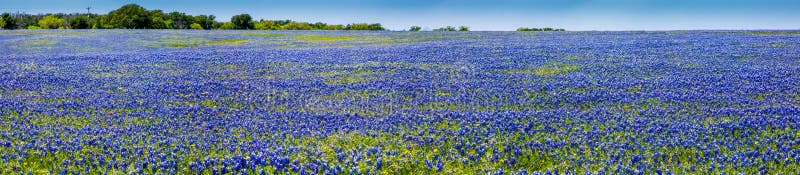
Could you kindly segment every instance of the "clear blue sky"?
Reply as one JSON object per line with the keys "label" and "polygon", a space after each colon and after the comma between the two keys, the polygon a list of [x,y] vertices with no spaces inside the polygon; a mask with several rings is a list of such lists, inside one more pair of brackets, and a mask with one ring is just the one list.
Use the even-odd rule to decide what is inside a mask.
{"label": "clear blue sky", "polygon": [[406,29],[412,25],[422,26],[425,30],[448,25],[456,26],[465,25],[474,30],[513,30],[520,26],[564,28],[568,30],[667,30],[690,29],[800,29],[800,0],[390,0],[225,0],[211,1],[189,0],[0,0],[0,12],[23,12],[35,14],[53,12],[61,13],[86,12],[86,7],[91,5],[93,13],[106,13],[125,4],[134,3],[141,5],[147,9],[160,9],[166,12],[179,11],[192,15],[211,14],[217,16],[217,21],[229,21],[230,17],[236,14],[245,13],[251,14],[255,19],[288,19],[313,22],[320,21],[330,23],[379,22],[389,29],[396,30]]}

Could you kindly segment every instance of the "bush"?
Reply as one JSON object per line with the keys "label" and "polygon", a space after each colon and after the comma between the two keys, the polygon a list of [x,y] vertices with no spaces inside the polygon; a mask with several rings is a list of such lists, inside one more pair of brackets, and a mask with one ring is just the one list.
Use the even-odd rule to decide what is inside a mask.
{"label": "bush", "polygon": [[88,29],[90,25],[89,26],[88,18],[85,16],[79,16],[70,20],[70,27],[73,29]]}
{"label": "bush", "polygon": [[434,31],[456,31],[455,27],[451,26],[447,26],[445,27],[439,28],[437,29],[432,30]]}
{"label": "bush", "polygon": [[56,29],[63,28],[64,24],[64,20],[54,15],[47,15],[42,19],[38,21],[39,27],[43,29]]}
{"label": "bush", "polygon": [[0,17],[0,18],[4,19],[2,20],[4,24],[2,26],[3,29],[15,29],[17,28],[16,23],[16,21],[14,17],[13,17],[8,13],[3,13]]}
{"label": "bush", "polygon": [[422,28],[418,26],[411,26],[409,30],[410,31],[420,31]]}
{"label": "bush", "polygon": [[231,22],[226,22],[222,24],[219,28],[219,29],[226,30],[230,30],[235,29],[235,25]]}
{"label": "bush", "polygon": [[203,30],[203,28],[200,24],[196,23],[192,23],[190,26],[190,29]]}
{"label": "bush", "polygon": [[295,22],[293,21],[283,26],[282,27],[283,30],[311,30],[312,28],[310,24],[305,22]]}
{"label": "bush", "polygon": [[466,26],[460,26],[458,31],[469,31],[469,28]]}

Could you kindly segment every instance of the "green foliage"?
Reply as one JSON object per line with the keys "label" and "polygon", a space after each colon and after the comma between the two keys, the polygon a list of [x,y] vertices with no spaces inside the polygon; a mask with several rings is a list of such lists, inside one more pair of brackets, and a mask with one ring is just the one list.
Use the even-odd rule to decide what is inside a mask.
{"label": "green foliage", "polygon": [[276,37],[282,36],[284,35],[280,34],[264,33],[246,33],[248,34],[243,34],[243,36],[258,37]]}
{"label": "green foliage", "polygon": [[188,29],[193,22],[194,24],[194,17],[190,15],[186,15],[185,13],[179,12],[170,12],[170,13],[166,15],[167,19],[172,21],[172,28],[175,29]]}
{"label": "green foliage", "polygon": [[8,13],[3,13],[1,16],[3,20],[2,20],[4,24],[2,26],[3,29],[15,29],[17,28],[16,23],[16,21],[14,17],[13,17]]}
{"label": "green foliage", "polygon": [[130,29],[145,29],[149,28],[152,21],[149,17],[150,13],[140,6],[135,4],[130,4],[120,7],[120,8],[110,12],[108,16],[110,24],[115,28]]}
{"label": "green foliage", "polygon": [[374,23],[370,24],[364,23],[354,23],[352,24],[348,24],[345,28],[344,30],[385,30],[380,23]]}
{"label": "green foliage", "polygon": [[70,27],[73,29],[88,29],[90,26],[88,17],[84,16],[79,16],[70,20]]}
{"label": "green foliage", "polygon": [[202,30],[204,29],[200,24],[196,23],[192,23],[190,26],[190,29]]}
{"label": "green foliage", "polygon": [[168,19],[168,17],[160,10],[153,10],[149,12],[152,20],[149,28],[154,29],[171,29],[173,28],[173,24],[172,20]]}
{"label": "green foliage", "polygon": [[420,31],[422,28],[419,26],[411,26],[409,30],[410,31]]}
{"label": "green foliage", "polygon": [[281,29],[281,27],[277,22],[269,20],[262,20],[260,21],[255,23],[254,28],[254,29],[259,30],[277,30]]}
{"label": "green foliage", "polygon": [[340,24],[335,24],[337,25],[327,25],[320,29],[323,30],[345,30],[345,26]]}
{"label": "green foliage", "polygon": [[92,23],[92,29],[111,29],[115,27],[110,23],[110,18],[106,15],[100,15],[102,16],[98,16],[91,19]]}
{"label": "green foliage", "polygon": [[54,15],[48,15],[38,22],[40,28],[47,29],[56,29],[63,28],[64,24],[64,20]]}
{"label": "green foliage", "polygon": [[536,75],[555,75],[564,74],[576,71],[580,66],[577,65],[558,62],[550,62],[546,64],[537,68],[535,72]]}
{"label": "green foliage", "polygon": [[216,17],[213,15],[207,15],[209,16],[203,15],[199,15],[194,17],[194,22],[199,24],[205,29],[211,29],[215,21],[214,21]]}
{"label": "green foliage", "polygon": [[469,31],[469,28],[466,26],[460,26],[458,31]]}
{"label": "green foliage", "polygon": [[517,31],[565,31],[564,29],[560,29],[546,28],[533,28],[521,27],[516,30]]}
{"label": "green foliage", "polygon": [[531,74],[543,76],[546,75],[561,75],[570,73],[578,70],[581,67],[578,65],[559,62],[548,62],[543,65],[536,67],[532,67],[520,69],[513,69],[505,70],[505,73],[510,74]]}
{"label": "green foliage", "polygon": [[[29,41],[25,41],[23,44],[23,46],[29,47],[34,46],[48,45],[52,45],[57,43],[57,41],[53,40],[31,40]],[[31,27],[37,27],[35,26],[28,26]]]}
{"label": "green foliage", "polygon": [[222,24],[218,29],[227,30],[231,30],[235,29],[235,25],[231,22],[226,22]]}
{"label": "green foliage", "polygon": [[157,41],[145,41],[143,45],[150,47],[173,48],[195,48],[207,46],[224,45],[239,45],[248,41],[245,39],[227,39],[213,40],[206,38],[201,38],[179,37],[165,37]]}
{"label": "green foliage", "polygon": [[172,21],[170,20],[166,20],[166,21],[161,17],[154,17],[152,23],[151,28],[154,29],[171,29],[172,27]]}
{"label": "green foliage", "polygon": [[748,32],[743,32],[744,34],[757,35],[795,35],[800,34],[800,31],[750,31]]}
{"label": "green foliage", "polygon": [[[106,15],[88,14],[56,14],[57,18],[64,20],[59,26],[56,19],[41,15],[34,15],[22,14],[14,16],[8,13],[4,13],[0,19],[0,28],[6,29],[27,28],[31,29],[46,28],[51,29],[55,28],[94,29],[207,29],[220,29],[225,30],[238,29],[277,30],[385,30],[380,23],[357,23],[345,25],[337,24],[329,24],[322,22],[311,23],[287,20],[267,20],[253,21],[253,18],[247,14],[236,15],[231,18],[230,24],[222,22],[217,22],[214,15],[200,15],[194,16],[175,11],[169,13],[165,13],[161,10],[148,10],[136,4],[128,4],[110,12]],[[192,25],[197,23],[200,27]]]}
{"label": "green foliage", "polygon": [[305,41],[351,41],[356,39],[355,37],[351,36],[338,36],[320,35],[298,35],[294,37],[296,40]]}
{"label": "green foliage", "polygon": [[252,17],[248,14],[239,14],[241,15],[236,15],[231,18],[231,22],[233,25],[234,26],[233,29],[253,29],[254,27],[253,20],[252,22]]}
{"label": "green foliage", "polygon": [[41,27],[33,25],[28,26],[26,29],[31,30],[38,30],[43,29]]}
{"label": "green foliage", "polygon": [[284,30],[311,30],[312,28],[312,27],[309,23],[305,22],[294,22],[294,21],[282,26],[283,31]]}
{"label": "green foliage", "polygon": [[456,31],[455,27],[451,26],[445,26],[447,27],[443,27],[436,29],[432,30],[434,31]]}

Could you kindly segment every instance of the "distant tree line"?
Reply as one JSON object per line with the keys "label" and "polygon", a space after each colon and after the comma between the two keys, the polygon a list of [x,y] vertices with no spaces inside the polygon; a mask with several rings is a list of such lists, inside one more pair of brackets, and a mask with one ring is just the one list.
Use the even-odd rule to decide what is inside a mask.
{"label": "distant tree line", "polygon": [[546,28],[533,28],[521,27],[516,30],[517,31],[565,31],[564,29],[560,29]]}
{"label": "distant tree line", "polygon": [[[214,15],[188,15],[182,12],[172,12],[166,13],[161,10],[148,10],[136,4],[127,4],[104,15],[100,14],[79,13],[63,14],[65,13],[33,15],[29,14],[17,14],[1,13],[0,18],[0,29],[190,29],[209,30],[213,29],[232,30],[387,30],[379,23],[328,24],[321,22],[312,23],[287,20],[255,20],[248,14],[243,14],[232,16],[229,22],[219,22]],[[451,26],[439,27],[432,31],[469,31],[469,27],[465,26],[455,27]],[[564,29],[542,28],[533,28],[521,27],[516,31],[564,31]],[[417,26],[411,26],[408,31],[421,31],[423,27]]]}
{"label": "distant tree line", "polygon": [[55,14],[32,15],[28,14],[20,14],[12,15],[8,13],[3,13],[0,17],[0,28],[5,29],[202,29],[208,30],[213,29],[258,30],[386,30],[380,23],[356,23],[344,25],[340,24],[328,24],[320,22],[313,23],[288,20],[260,20],[256,21],[248,14],[242,14],[233,16],[229,22],[219,22],[214,15],[188,15],[182,12],[172,12],[166,13],[161,10],[148,10],[136,4],[129,4],[123,6],[104,15],[97,14],[79,13],[65,14],[61,13]]}
{"label": "distant tree line", "polygon": [[456,29],[455,27],[451,26],[445,26],[447,27],[436,28],[438,29],[433,29],[433,31],[469,31],[469,27],[465,26],[461,26]]}

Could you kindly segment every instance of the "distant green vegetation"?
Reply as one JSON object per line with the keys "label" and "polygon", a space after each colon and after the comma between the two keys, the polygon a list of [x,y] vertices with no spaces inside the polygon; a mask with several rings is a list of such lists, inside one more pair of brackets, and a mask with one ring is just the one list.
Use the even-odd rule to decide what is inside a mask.
{"label": "distant green vegetation", "polygon": [[35,46],[48,45],[52,45],[57,43],[57,41],[53,40],[28,40],[30,41],[26,41],[22,44],[25,46]]}
{"label": "distant green vegetation", "polygon": [[32,15],[28,14],[15,14],[3,13],[0,19],[0,28],[5,29],[116,29],[203,29],[208,30],[212,29],[231,30],[386,30],[380,23],[329,24],[321,22],[312,23],[287,20],[255,20],[248,14],[241,14],[233,16],[229,22],[219,22],[214,15],[188,15],[182,12],[172,12],[166,13],[160,9],[149,10],[135,4],[127,4],[106,14],[95,14],[81,13],[63,14],[65,13]]}
{"label": "distant green vegetation", "polygon": [[532,67],[520,69],[513,69],[505,70],[505,73],[512,74],[531,74],[543,76],[546,75],[561,75],[570,73],[578,70],[580,67],[579,65],[571,64],[560,62],[549,62],[537,67]]}
{"label": "distant green vegetation", "polygon": [[[51,13],[34,15],[28,14],[17,14],[3,13],[0,19],[0,28],[9,30],[18,29],[177,29],[218,30],[387,30],[379,23],[328,24],[323,22],[305,22],[289,20],[273,20],[255,19],[249,14],[234,15],[229,22],[216,21],[216,15],[188,15],[182,12],[166,12],[156,9],[149,10],[136,4],[127,4],[106,14],[76,13],[67,14],[63,13]],[[470,31],[468,26],[446,26],[434,29],[432,31]],[[564,31],[564,29],[542,28],[533,28],[521,27],[516,31]],[[411,26],[408,31],[421,31],[423,27],[417,26]]]}
{"label": "distant green vegetation", "polygon": [[533,28],[521,27],[516,30],[517,31],[565,31],[565,29],[561,29],[545,28]]}
{"label": "distant green vegetation", "polygon": [[759,35],[795,35],[800,34],[800,31],[749,31],[747,32],[743,32],[744,34]]}
{"label": "distant green vegetation", "polygon": [[352,36],[340,36],[320,35],[297,35],[294,37],[296,40],[305,41],[349,41],[356,40],[356,38]]}
{"label": "distant green vegetation", "polygon": [[435,31],[469,31],[469,27],[465,26],[460,26],[457,30],[455,27],[451,26],[445,26],[447,27],[443,27],[436,29],[432,30]]}
{"label": "distant green vegetation", "polygon": [[179,48],[194,48],[206,46],[223,45],[238,45],[248,41],[245,39],[228,39],[212,40],[205,38],[199,38],[177,37],[165,37],[158,41],[149,42],[145,42],[145,45],[149,47]]}
{"label": "distant green vegetation", "polygon": [[256,37],[276,37],[282,36],[284,35],[280,34],[264,33],[245,33],[247,34],[243,34],[243,36]]}

